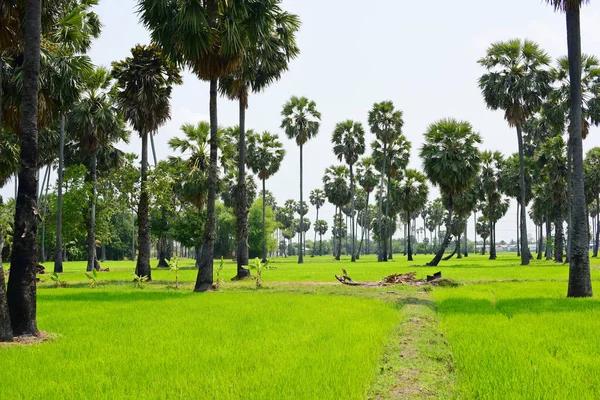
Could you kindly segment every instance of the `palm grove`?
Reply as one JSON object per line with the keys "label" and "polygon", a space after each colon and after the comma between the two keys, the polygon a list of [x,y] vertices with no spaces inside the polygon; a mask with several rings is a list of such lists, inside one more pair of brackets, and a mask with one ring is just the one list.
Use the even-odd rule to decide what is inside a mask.
{"label": "palm grove", "polygon": [[[297,255],[299,264],[308,256],[331,254],[338,260],[345,254],[353,261],[374,252],[382,263],[403,251],[410,261],[415,251],[435,254],[429,265],[440,264],[447,249],[458,257],[468,256],[467,221],[473,214],[477,233],[483,240],[482,255],[489,237],[489,258],[496,258],[495,225],[506,214],[510,197],[519,205],[518,248],[523,266],[533,257],[529,249],[527,212],[535,224],[537,257],[570,263],[568,296],[579,297],[592,295],[589,266],[590,216],[592,220],[593,256],[597,256],[600,231],[600,149],[591,149],[584,160],[582,142],[592,125],[600,124],[600,63],[595,56],[581,54],[579,17],[582,1],[548,1],[567,15],[568,55],[555,62],[534,42],[518,40],[493,43],[478,62],[485,70],[478,83],[488,108],[503,111],[507,123],[517,131],[518,153],[509,157],[481,149],[481,137],[468,122],[446,117],[427,126],[419,152],[424,172],[408,168],[411,144],[403,134],[403,113],[390,101],[376,102],[366,116],[374,141],[366,144],[364,124],[351,120],[339,122],[331,134],[332,150],[340,163],[325,169],[322,188],[307,194],[303,191],[304,144],[319,134],[322,117],[314,100],[294,95],[281,108],[281,129],[300,149],[299,198],[279,206],[268,188],[268,179],[278,171],[286,152],[277,133],[246,130],[245,115],[253,94],[266,90],[282,76],[300,52],[296,42],[300,18],[283,10],[279,1],[210,0],[198,2],[167,0],[138,0],[138,15],[149,32],[153,43],[135,46],[127,59],[114,62],[110,69],[94,66],[86,53],[103,28],[93,9],[98,0],[12,0],[0,6],[0,185],[15,181],[15,199],[0,202],[0,341],[26,334],[36,335],[36,274],[39,262],[54,260],[54,272],[62,272],[63,260],[87,260],[87,270],[100,269],[103,259],[136,258],[135,275],[150,280],[152,247],[162,268],[175,253],[195,258],[198,271],[195,292],[213,289],[213,259],[236,256],[238,280],[249,278],[249,258]],[[167,160],[157,160],[152,136],[169,120],[172,88],[182,83],[182,68],[209,84],[209,121],[182,125],[181,135],[168,140],[173,153]],[[219,94],[239,103],[239,124],[232,128],[219,126],[217,103]],[[120,151],[115,145],[129,139],[132,130],[141,137],[141,157]],[[318,213],[327,200],[336,210],[332,221],[321,220]],[[11,260],[7,286],[1,256]],[[429,201],[429,183],[439,189],[440,197]],[[392,239],[399,226],[405,227],[402,241]],[[51,170],[57,171],[57,182],[50,183]],[[311,221],[309,203],[315,208],[315,219]],[[313,241],[305,239],[312,226]]]}

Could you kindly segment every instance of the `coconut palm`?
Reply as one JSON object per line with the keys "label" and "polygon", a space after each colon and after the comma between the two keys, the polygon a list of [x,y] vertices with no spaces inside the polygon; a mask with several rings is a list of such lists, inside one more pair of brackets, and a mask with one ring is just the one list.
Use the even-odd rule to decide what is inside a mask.
{"label": "coconut palm", "polygon": [[[311,191],[309,196],[309,200],[312,205],[316,208],[315,229],[314,243],[316,243],[316,236],[319,231],[316,224],[319,219],[319,210],[325,203],[326,198],[323,190],[319,189],[314,189],[316,190]],[[313,244],[313,251],[311,257],[314,257],[316,253],[316,246]]]}
{"label": "coconut palm", "polygon": [[259,135],[249,131],[248,140],[248,151],[247,164],[262,182],[262,208],[263,246],[263,259],[266,263],[266,232],[265,227],[266,187],[266,180],[272,176],[279,170],[282,161],[285,155],[285,151],[283,148],[283,144],[279,141],[279,137],[266,131]]}
{"label": "coconut palm", "polygon": [[355,223],[354,219],[355,209],[355,189],[354,166],[358,161],[360,157],[365,151],[365,145],[364,130],[362,124],[358,122],[348,120],[337,124],[332,135],[333,151],[339,161],[345,161],[349,169],[350,189],[351,205],[350,209],[351,221],[351,262],[355,262]]}
{"label": "coconut palm", "polygon": [[412,254],[412,250],[410,234],[411,230],[411,216],[416,212],[423,209],[427,201],[429,190],[426,181],[426,177],[421,173],[412,169],[408,169],[404,175],[403,179],[399,182],[399,186],[395,194],[398,198],[401,209],[406,214],[407,228],[409,233],[408,238],[407,249],[408,261],[413,261]]}
{"label": "coconut palm", "polygon": [[[366,193],[365,206],[365,210],[368,210],[369,206],[369,199],[378,182],[375,160],[371,157],[363,157],[360,161],[357,167],[357,179],[358,183]],[[360,223],[362,228],[360,244],[355,258],[358,259],[360,255],[365,232],[365,228],[367,224],[366,219],[368,212],[363,212],[359,219],[362,221]]]}
{"label": "coconut palm", "polygon": [[[526,195],[524,153],[522,131],[528,118],[541,108],[545,98],[550,94],[552,77],[548,67],[551,58],[535,43],[528,40],[523,41],[515,39],[505,42],[493,43],[487,51],[487,55],[478,61],[487,71],[479,80],[479,85],[488,108],[495,110],[499,109],[505,111],[505,118],[509,125],[516,128],[519,152],[521,192],[521,210],[520,214],[521,244],[522,249],[528,249],[526,219]],[[521,257],[521,265],[529,264],[529,251],[523,251]]]}
{"label": "coconut palm", "polygon": [[[295,140],[300,149],[300,202],[303,202],[303,147],[309,140],[317,135],[320,126],[321,114],[316,108],[316,103],[304,97],[300,97],[292,96],[290,100],[284,104],[281,114],[283,117],[281,128],[285,131],[287,138]],[[298,263],[303,263],[303,254],[300,252]],[[300,215],[300,226],[303,222],[303,215]]]}
{"label": "coconut palm", "polygon": [[446,233],[440,248],[432,261],[428,265],[437,266],[443,255],[451,239],[451,229],[453,214],[453,204],[455,197],[467,190],[471,186],[477,175],[480,163],[480,156],[477,145],[481,143],[481,138],[479,134],[474,132],[470,123],[453,119],[442,119],[430,125],[424,135],[425,141],[420,150],[420,156],[423,162],[424,172],[433,185],[438,186],[445,200],[447,209],[446,224]]}
{"label": "coconut palm", "polygon": [[265,17],[266,24],[270,25],[269,34],[259,38],[259,43],[252,43],[244,54],[240,65],[234,73],[219,80],[219,88],[222,93],[232,100],[238,100],[239,107],[238,175],[236,209],[237,231],[237,249],[236,254],[238,272],[236,278],[243,278],[250,275],[249,271],[243,267],[248,265],[248,208],[242,205],[246,204],[247,190],[245,185],[246,147],[245,113],[248,106],[248,98],[250,92],[258,93],[279,79],[283,73],[288,70],[289,61],[299,55],[299,50],[296,44],[295,35],[301,23],[296,15],[281,11],[277,1],[265,1],[265,6],[268,10]]}
{"label": "coconut palm", "polygon": [[393,102],[389,101],[384,101],[379,103],[375,103],[369,112],[368,121],[371,131],[376,137],[382,149],[381,166],[380,188],[378,222],[379,235],[378,252],[378,262],[387,261],[387,253],[385,250],[385,243],[381,243],[383,236],[381,230],[383,225],[381,220],[383,208],[383,189],[388,159],[388,149],[394,140],[401,135],[403,124],[402,112],[394,108]]}
{"label": "coconut palm", "polygon": [[170,100],[173,85],[183,83],[178,68],[174,64],[164,57],[159,47],[155,45],[146,46],[138,45],[131,50],[132,56],[118,62],[114,62],[112,73],[117,82],[117,92],[116,97],[119,110],[140,136],[142,140],[141,159],[141,183],[140,198],[138,206],[138,255],[135,275],[147,277],[151,281],[150,256],[150,237],[149,196],[147,187],[148,161],[148,136],[156,133],[159,127],[168,121],[171,113]]}
{"label": "coconut palm", "polygon": [[[347,167],[343,165],[331,166],[326,169],[323,177],[324,189],[328,201],[336,207],[335,212],[336,217],[339,213],[339,218],[343,219],[341,211],[342,207],[348,203],[351,195],[348,182],[349,176],[349,171]],[[334,237],[339,240],[338,252],[335,256],[336,260],[340,260],[341,250],[341,240],[342,236],[338,235]],[[335,216],[333,228],[339,228],[336,232],[341,232],[338,222]]]}
{"label": "coconut palm", "polygon": [[207,216],[200,265],[194,291],[212,290],[213,274],[213,259],[216,223],[215,214],[215,206],[218,178],[219,133],[217,115],[217,102],[218,80],[234,73],[240,66],[247,50],[260,43],[260,39],[265,37],[271,33],[272,25],[266,22],[274,7],[279,7],[280,0],[264,2],[228,1],[209,0],[191,8],[189,3],[176,0],[138,0],[138,9],[142,22],[150,31],[153,41],[162,47],[164,53],[171,59],[190,68],[197,77],[210,82],[210,93],[209,110],[211,131],[209,181],[207,197]]}

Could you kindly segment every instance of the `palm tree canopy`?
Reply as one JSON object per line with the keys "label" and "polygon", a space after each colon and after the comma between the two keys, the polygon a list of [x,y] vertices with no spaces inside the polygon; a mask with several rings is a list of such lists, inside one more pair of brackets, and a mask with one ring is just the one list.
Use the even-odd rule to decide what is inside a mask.
{"label": "palm tree canopy", "polygon": [[131,50],[132,56],[122,61],[113,63],[112,75],[117,81],[117,99],[118,105],[125,118],[140,135],[156,132],[160,126],[170,119],[170,98],[173,84],[181,84],[182,80],[179,70],[174,64],[164,57],[160,49],[155,45],[146,46],[138,45]]}
{"label": "palm tree canopy", "polygon": [[425,141],[420,150],[420,156],[423,161],[424,172],[433,185],[439,186],[442,193],[449,196],[454,196],[467,189],[476,177],[480,167],[480,155],[477,145],[481,143],[481,138],[479,134],[474,132],[470,123],[453,119],[442,119],[429,126],[425,134]]}
{"label": "palm tree canopy", "polygon": [[319,235],[325,235],[328,229],[328,223],[324,220],[319,220],[315,222],[314,229]]}
{"label": "palm tree canopy", "polygon": [[248,131],[248,146],[246,163],[261,180],[266,180],[275,174],[279,169],[285,155],[285,151],[282,144],[279,140],[278,136],[265,131],[261,134],[257,134],[252,131]]}
{"label": "palm tree canopy", "polygon": [[361,159],[357,168],[357,180],[359,184],[367,193],[371,193],[377,185],[379,181],[379,177],[377,176],[376,167],[375,161],[373,157],[365,157]]}
{"label": "palm tree canopy", "polygon": [[569,11],[576,10],[583,6],[584,4],[589,3],[589,0],[544,0],[550,4],[558,11]]}
{"label": "palm tree canopy", "polygon": [[[583,54],[581,60],[582,70],[581,79],[582,101],[582,135],[585,140],[589,132],[590,124],[596,126],[600,125],[600,62],[597,57],[585,54]],[[558,86],[551,92],[549,100],[544,106],[545,115],[550,119],[553,124],[563,130],[567,127],[570,132],[571,128],[570,114],[571,110],[570,79],[569,74],[569,61],[567,56],[558,59],[556,67],[551,70],[552,75],[554,80],[558,81]]]}
{"label": "palm tree canopy", "polygon": [[364,131],[362,123],[348,120],[337,124],[332,135],[333,151],[339,161],[343,161],[350,166],[354,165],[365,151],[365,142]]}
{"label": "palm tree canopy", "polygon": [[341,207],[345,205],[350,201],[351,195],[348,181],[349,179],[349,171],[347,167],[343,165],[339,165],[337,166],[331,166],[326,169],[324,177],[323,176],[324,190],[328,201],[338,207]]}
{"label": "palm tree canopy", "polygon": [[289,139],[295,139],[298,146],[302,146],[310,139],[317,135],[320,126],[321,114],[317,111],[315,102],[304,97],[292,96],[290,100],[284,104],[281,114],[283,118],[281,125]]}
{"label": "palm tree canopy", "polygon": [[372,133],[376,135],[377,139],[381,141],[385,144],[390,143],[396,136],[401,134],[403,125],[404,124],[402,111],[395,109],[392,101],[384,101],[379,103],[374,104],[368,115],[368,122]]}
{"label": "palm tree canopy", "polygon": [[[521,203],[520,180],[520,166],[518,153],[516,153],[505,159],[501,167],[498,182],[498,188],[507,196],[515,198]],[[533,176],[536,170],[536,166],[533,159],[529,157],[524,157],[524,167],[525,193],[527,204],[531,200],[532,192]],[[542,165],[544,161],[538,160],[538,165]],[[540,147],[539,155],[544,151]]]}
{"label": "palm tree canopy", "polygon": [[397,199],[403,211],[410,214],[422,210],[426,204],[429,191],[426,181],[426,177],[421,173],[413,169],[407,169],[403,178],[399,183],[397,190],[394,194]]}
{"label": "palm tree canopy", "polygon": [[528,40],[513,39],[505,42],[497,42],[492,44],[487,51],[487,55],[478,61],[487,71],[479,80],[479,85],[488,108],[495,110],[504,110],[506,119],[510,126],[516,126],[522,128],[528,118],[542,107],[543,102],[549,94],[551,89],[552,76],[549,70],[550,58],[536,43]]}
{"label": "palm tree canopy", "polygon": [[[399,134],[387,143],[386,152],[387,158],[385,174],[393,178],[401,177],[408,164],[412,145],[403,134]],[[378,140],[371,143],[372,151],[372,156],[376,162],[375,166],[380,173],[384,156],[384,143]]]}
{"label": "palm tree canopy", "polygon": [[280,78],[283,72],[287,70],[291,59],[297,57],[300,52],[296,42],[296,34],[300,26],[299,16],[282,11],[279,5],[279,1],[270,0],[264,1],[265,15],[264,24],[268,26],[266,35],[259,37],[259,42],[247,49],[240,65],[232,74],[219,79],[219,91],[232,100],[240,100],[246,109],[248,105],[248,91],[259,92]]}
{"label": "palm tree canopy", "polygon": [[311,191],[309,196],[309,200],[311,204],[317,208],[321,208],[324,204],[326,199],[325,193],[323,190],[319,189],[314,189],[316,190]]}

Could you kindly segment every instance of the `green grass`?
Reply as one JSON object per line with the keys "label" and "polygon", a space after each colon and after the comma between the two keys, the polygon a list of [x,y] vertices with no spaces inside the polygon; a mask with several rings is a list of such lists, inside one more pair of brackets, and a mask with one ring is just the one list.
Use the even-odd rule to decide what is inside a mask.
{"label": "green grass", "polygon": [[470,285],[452,289],[436,290],[434,295],[439,311],[442,331],[447,333],[457,374],[457,397],[467,399],[596,399],[600,390],[600,342],[597,335],[600,330],[600,303],[597,298],[589,299],[565,299],[566,284],[553,282],[519,282]]}
{"label": "green grass", "polygon": [[[49,280],[39,284],[38,320],[40,328],[57,335],[55,340],[37,345],[0,347],[0,398],[154,398],[359,399],[363,398],[498,399],[594,399],[600,391],[600,303],[598,299],[565,299],[569,266],[534,259],[529,267],[521,267],[517,255],[500,253],[498,260],[490,261],[486,256],[474,255],[441,263],[437,269],[423,266],[432,256],[419,254],[412,263],[399,254],[389,263],[377,263],[373,256],[363,258],[356,263],[332,261],[331,257],[307,257],[304,265],[297,265],[296,258],[276,259],[270,264],[277,269],[263,271],[264,289],[255,291],[253,281],[229,282],[235,271],[234,263],[228,260],[222,273],[225,282],[218,293],[191,294],[197,272],[191,260],[181,260],[181,291],[173,291],[174,272],[152,269],[153,281],[142,290],[132,288],[134,262],[105,262],[102,266],[112,271],[99,273],[99,289],[88,289],[84,262],[67,262],[61,278],[68,282],[68,288],[52,288]],[[377,281],[388,274],[415,271],[420,278],[437,271],[464,284],[457,288],[420,288],[406,287],[358,288],[339,285],[333,276],[343,268],[357,281]],[[600,279],[600,265],[592,259],[592,276],[596,287]]]}
{"label": "green grass", "polygon": [[39,295],[39,326],[59,336],[55,341],[34,346],[1,348],[0,398],[53,399],[193,398],[254,399],[363,399],[374,376],[385,339],[401,318],[397,308],[380,300],[351,297],[259,292],[228,292],[203,295],[171,291],[141,290],[134,291],[108,286],[98,290],[70,289],[41,289]]}

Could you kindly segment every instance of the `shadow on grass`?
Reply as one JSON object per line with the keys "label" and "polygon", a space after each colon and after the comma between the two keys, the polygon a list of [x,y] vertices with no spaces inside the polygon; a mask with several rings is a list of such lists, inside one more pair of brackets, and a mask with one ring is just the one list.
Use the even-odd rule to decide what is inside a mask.
{"label": "shadow on grass", "polygon": [[440,314],[475,314],[486,315],[501,314],[510,317],[517,315],[528,314],[549,314],[573,312],[583,312],[596,311],[600,310],[600,300],[594,299],[571,299],[565,298],[561,299],[543,298],[520,298],[501,300],[496,301],[481,299],[457,298],[452,298],[441,301],[437,303],[437,309]]}
{"label": "shadow on grass", "polygon": [[401,310],[405,307],[411,305],[418,305],[427,307],[436,312],[437,307],[434,301],[430,299],[425,298],[413,297],[408,297],[399,300],[395,303],[397,310]]}

